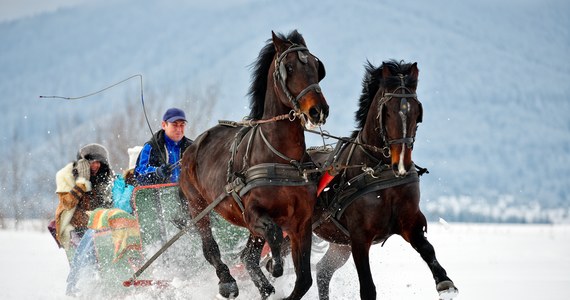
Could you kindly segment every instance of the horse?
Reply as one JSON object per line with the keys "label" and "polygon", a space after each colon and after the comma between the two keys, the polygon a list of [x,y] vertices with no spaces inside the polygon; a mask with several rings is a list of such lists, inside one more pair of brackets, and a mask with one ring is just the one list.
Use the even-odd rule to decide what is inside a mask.
{"label": "horse", "polygon": [[328,168],[329,188],[322,191],[318,198],[313,219],[314,234],[331,243],[328,250],[317,264],[317,282],[320,299],[329,299],[329,285],[334,272],[344,264],[352,253],[359,279],[361,299],[376,299],[376,291],[369,265],[369,250],[372,244],[385,242],[391,235],[399,234],[419,253],[430,269],[441,297],[456,295],[457,289],[436,258],[434,249],[423,234],[427,232],[427,221],[419,207],[420,195],[419,177],[412,159],[412,151],[418,124],[422,121],[423,108],[416,95],[419,71],[416,64],[393,61],[385,61],[380,67],[374,67],[369,61],[365,66],[366,71],[362,84],[362,91],[356,116],[357,128],[346,142],[339,142],[333,151],[314,152],[313,158],[321,168]]}
{"label": "horse", "polygon": [[[283,262],[280,253],[284,230],[292,242],[292,255],[296,278],[293,290],[286,299],[300,299],[308,290],[312,284],[310,269],[311,235],[311,218],[316,201],[316,183],[307,171],[312,162],[306,151],[304,128],[311,128],[325,123],[329,111],[329,107],[318,83],[325,77],[325,69],[321,61],[309,51],[301,34],[294,30],[286,36],[272,32],[272,37],[261,50],[256,61],[252,64],[253,74],[249,91],[251,112],[244,122],[224,121],[202,133],[183,155],[181,167],[180,187],[186,198],[193,218],[210,207],[230,223],[249,229],[250,233],[246,246],[239,256],[264,300],[276,291],[259,267],[260,254],[266,240],[273,254],[271,275],[275,277],[283,275]],[[219,294],[224,297],[237,297],[239,289],[226,264],[222,262],[218,246],[212,235],[210,216],[206,215],[196,224],[202,243],[203,253],[207,261],[215,268],[219,280]]]}

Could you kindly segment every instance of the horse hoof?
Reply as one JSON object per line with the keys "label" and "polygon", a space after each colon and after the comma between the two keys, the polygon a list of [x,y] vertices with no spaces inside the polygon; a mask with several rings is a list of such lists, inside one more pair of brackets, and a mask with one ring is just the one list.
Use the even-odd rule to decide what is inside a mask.
{"label": "horse hoof", "polygon": [[282,262],[281,264],[275,264],[274,260],[270,259],[272,260],[268,260],[266,265],[266,269],[272,276],[276,278],[282,276],[284,272],[283,266]]}
{"label": "horse hoof", "polygon": [[227,283],[219,283],[219,294],[223,297],[228,299],[232,299],[237,297],[239,294],[239,290],[237,285],[236,282],[229,282]]}
{"label": "horse hoof", "polygon": [[217,300],[232,300],[236,298],[234,297],[226,298],[219,294],[217,294],[214,299]]}
{"label": "horse hoof", "polygon": [[455,298],[458,294],[458,290],[455,286],[452,281],[443,281],[439,283],[438,283],[436,287],[437,292],[438,291],[440,300],[450,300]]}

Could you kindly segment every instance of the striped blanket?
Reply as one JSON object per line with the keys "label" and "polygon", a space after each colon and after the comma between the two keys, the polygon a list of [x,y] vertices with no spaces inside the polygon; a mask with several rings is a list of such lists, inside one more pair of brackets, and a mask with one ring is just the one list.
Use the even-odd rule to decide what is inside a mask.
{"label": "striped blanket", "polygon": [[139,225],[135,217],[123,210],[115,208],[109,209],[100,208],[93,211],[90,215],[88,227],[95,230],[111,230],[114,249],[114,263],[118,260],[130,249],[139,251],[142,249]]}

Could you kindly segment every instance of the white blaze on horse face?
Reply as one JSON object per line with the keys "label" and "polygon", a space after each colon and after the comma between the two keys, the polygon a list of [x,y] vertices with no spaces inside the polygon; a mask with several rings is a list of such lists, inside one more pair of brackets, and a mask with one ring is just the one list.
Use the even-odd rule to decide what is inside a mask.
{"label": "white blaze on horse face", "polygon": [[402,145],[402,150],[400,153],[399,157],[398,170],[397,175],[402,176],[406,175],[407,171],[406,173],[404,162],[404,158],[406,150],[406,145],[404,142]]}
{"label": "white blaze on horse face", "polygon": [[[405,97],[401,99],[400,108],[399,115],[400,115],[402,122],[403,139],[405,140],[407,136],[407,126],[406,128],[407,122],[407,116],[409,109],[408,103]],[[405,176],[407,173],[405,169],[404,162],[404,158],[406,150],[406,142],[402,143],[402,149],[400,153],[398,166],[398,170],[397,175],[400,176]]]}

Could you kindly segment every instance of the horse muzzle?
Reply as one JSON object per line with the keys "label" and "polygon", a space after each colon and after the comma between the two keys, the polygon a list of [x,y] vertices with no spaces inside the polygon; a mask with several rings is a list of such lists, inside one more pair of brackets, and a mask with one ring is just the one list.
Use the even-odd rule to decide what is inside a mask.
{"label": "horse muzzle", "polygon": [[329,106],[326,101],[322,93],[315,93],[317,92],[309,94],[311,96],[307,96],[305,100],[301,106],[301,111],[306,121],[304,125],[308,129],[312,129],[318,126],[320,126],[326,123],[326,119],[329,114]]}
{"label": "horse muzzle", "polygon": [[412,166],[412,149],[404,144],[397,144],[395,145],[391,145],[390,149],[391,157],[391,161],[392,169],[396,177],[403,177],[407,175],[409,170]]}

